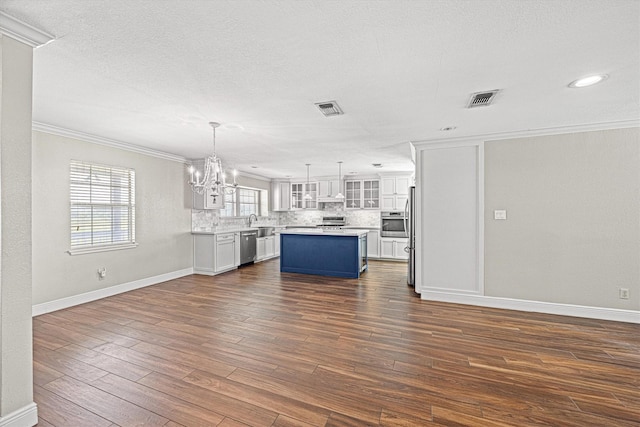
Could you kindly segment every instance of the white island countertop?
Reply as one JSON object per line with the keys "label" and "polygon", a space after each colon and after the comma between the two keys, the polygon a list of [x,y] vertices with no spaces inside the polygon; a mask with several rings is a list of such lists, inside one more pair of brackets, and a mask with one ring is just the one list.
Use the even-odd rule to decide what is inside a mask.
{"label": "white island countertop", "polygon": [[328,230],[324,230],[320,228],[293,228],[280,231],[279,234],[290,234],[309,235],[342,236],[352,236],[356,237],[368,234],[369,229],[350,229]]}

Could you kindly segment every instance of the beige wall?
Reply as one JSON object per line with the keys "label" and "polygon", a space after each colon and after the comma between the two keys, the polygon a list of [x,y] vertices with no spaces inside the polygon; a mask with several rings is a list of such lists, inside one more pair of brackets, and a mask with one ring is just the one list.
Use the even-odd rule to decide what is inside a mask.
{"label": "beige wall", "polygon": [[[40,132],[33,133],[33,304],[39,304],[177,271],[192,267],[191,211],[185,196],[186,169],[184,164],[132,152]],[[69,248],[69,163],[72,159],[108,165],[134,168],[136,173],[136,239],[139,244],[138,248],[71,256],[66,252]],[[97,268],[107,268],[107,277],[103,280],[98,279]]]}
{"label": "beige wall", "polygon": [[[490,296],[598,307],[640,310],[640,130],[636,128],[624,129],[485,142],[485,295]],[[493,212],[497,209],[507,209],[507,221],[493,220]],[[619,299],[617,289],[621,287],[629,288],[631,299]]]}
{"label": "beige wall", "polygon": [[250,177],[239,175],[237,178],[238,185],[257,189],[261,189],[270,190],[270,181],[265,179],[265,180],[258,179]]}
{"label": "beige wall", "polygon": [[32,152],[31,148],[32,96],[32,48],[0,34],[0,217],[1,221],[0,236],[1,240],[0,275],[0,426],[7,415],[33,404],[31,292],[32,275],[31,238],[31,166]]}

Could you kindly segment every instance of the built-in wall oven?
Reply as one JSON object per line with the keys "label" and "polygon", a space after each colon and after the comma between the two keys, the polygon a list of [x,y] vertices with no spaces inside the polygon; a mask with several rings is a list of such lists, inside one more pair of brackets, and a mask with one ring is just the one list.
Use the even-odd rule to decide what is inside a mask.
{"label": "built-in wall oven", "polygon": [[405,224],[406,216],[405,212],[401,211],[383,211],[381,214],[381,229],[380,237],[407,237],[406,226]]}

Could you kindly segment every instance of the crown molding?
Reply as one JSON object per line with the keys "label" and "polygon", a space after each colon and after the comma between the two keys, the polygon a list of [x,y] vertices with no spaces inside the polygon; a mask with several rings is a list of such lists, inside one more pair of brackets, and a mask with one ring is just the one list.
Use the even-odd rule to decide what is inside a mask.
{"label": "crown molding", "polygon": [[0,11],[0,33],[8,36],[16,40],[26,44],[34,48],[44,45],[56,39],[55,36],[32,26],[5,13]]}
{"label": "crown molding", "polygon": [[161,151],[151,149],[128,143],[81,132],[54,126],[38,122],[32,122],[32,130],[36,131],[79,140],[92,143],[133,152],[149,156],[182,163],[190,163],[184,157]]}
{"label": "crown molding", "polygon": [[434,144],[447,144],[466,143],[470,141],[487,141],[553,135],[584,132],[608,130],[637,127],[640,127],[640,119],[577,125],[547,128],[534,129],[510,132],[504,132],[445,138],[435,138],[413,141],[411,143],[414,147],[427,146]]}

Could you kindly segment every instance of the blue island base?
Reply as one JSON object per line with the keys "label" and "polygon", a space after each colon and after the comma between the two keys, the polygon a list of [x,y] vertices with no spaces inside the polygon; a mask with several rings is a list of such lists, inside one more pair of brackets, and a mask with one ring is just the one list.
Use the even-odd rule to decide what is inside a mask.
{"label": "blue island base", "polygon": [[[356,235],[329,235],[320,233],[304,234],[288,234],[282,233],[281,237],[280,272],[288,272],[349,278],[359,278],[361,273],[367,268],[366,247],[366,240],[362,243],[360,237]],[[360,253],[365,253],[362,258]]]}

